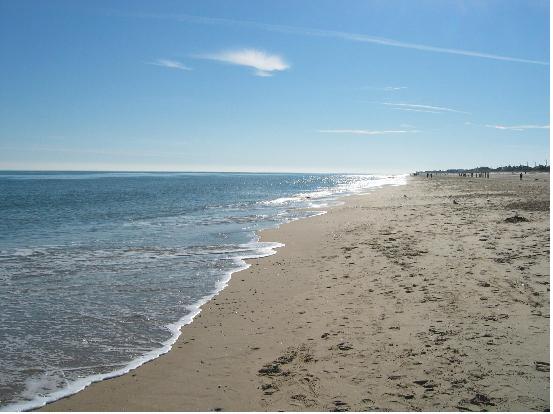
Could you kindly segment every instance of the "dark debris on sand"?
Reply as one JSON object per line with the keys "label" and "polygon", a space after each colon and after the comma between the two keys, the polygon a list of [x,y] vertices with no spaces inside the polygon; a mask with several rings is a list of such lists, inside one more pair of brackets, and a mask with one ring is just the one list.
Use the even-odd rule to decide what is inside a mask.
{"label": "dark debris on sand", "polygon": [[477,405],[492,405],[490,406],[496,405],[492,402],[491,398],[484,394],[477,393],[470,401],[472,404]]}
{"label": "dark debris on sand", "polygon": [[530,221],[528,219],[522,216],[520,216],[517,214],[514,215],[514,216],[506,218],[504,221],[508,223],[513,223],[526,222]]}

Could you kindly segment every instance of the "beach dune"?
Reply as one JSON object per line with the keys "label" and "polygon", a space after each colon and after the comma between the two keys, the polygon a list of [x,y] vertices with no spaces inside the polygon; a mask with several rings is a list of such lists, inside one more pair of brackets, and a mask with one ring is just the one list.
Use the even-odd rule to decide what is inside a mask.
{"label": "beach dune", "polygon": [[492,174],[490,179],[452,176],[409,177],[407,185],[381,188],[364,195],[348,197],[343,205],[331,209],[328,213],[262,232],[262,240],[284,242],[276,255],[250,261],[251,268],[234,274],[228,287],[202,308],[201,314],[186,328],[169,353],[123,376],[94,384],[78,394],[43,407],[43,411],[109,411],[318,410],[544,410],[549,408],[549,174],[526,174],[521,182],[516,174]]}

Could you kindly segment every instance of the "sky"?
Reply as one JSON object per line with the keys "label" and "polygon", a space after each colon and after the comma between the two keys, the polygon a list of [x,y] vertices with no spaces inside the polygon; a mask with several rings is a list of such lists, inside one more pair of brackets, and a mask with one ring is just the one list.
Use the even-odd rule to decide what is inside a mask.
{"label": "sky", "polygon": [[418,170],[542,163],[549,158],[549,60],[549,2],[545,0],[382,0],[178,1],[114,0],[108,1],[0,0],[0,170],[200,171],[402,173]]}

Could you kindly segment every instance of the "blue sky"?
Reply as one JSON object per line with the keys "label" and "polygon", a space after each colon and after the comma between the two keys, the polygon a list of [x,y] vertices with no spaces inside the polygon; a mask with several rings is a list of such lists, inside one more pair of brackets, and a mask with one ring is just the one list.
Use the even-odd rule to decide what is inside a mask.
{"label": "blue sky", "polygon": [[537,0],[509,1],[384,0],[374,1],[93,1],[0,1],[0,169],[228,171],[405,172],[422,169],[544,162],[549,156],[549,2]]}

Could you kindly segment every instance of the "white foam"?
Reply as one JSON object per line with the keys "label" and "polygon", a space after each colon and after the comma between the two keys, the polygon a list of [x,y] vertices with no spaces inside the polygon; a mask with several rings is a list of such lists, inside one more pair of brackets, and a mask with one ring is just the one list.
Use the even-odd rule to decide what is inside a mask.
{"label": "white foam", "polygon": [[53,378],[31,379],[26,382],[27,388],[24,394],[35,396],[29,400],[0,407],[0,411],[25,411],[35,409],[57,400],[81,391],[93,383],[120,376],[170,351],[180,335],[182,327],[191,323],[196,316],[201,312],[201,307],[218,294],[227,286],[233,273],[249,268],[251,266],[244,260],[269,256],[276,253],[276,249],[285,246],[281,243],[271,242],[260,242],[257,235],[255,240],[249,243],[241,245],[245,251],[254,250],[250,253],[234,257],[237,268],[227,272],[223,278],[216,284],[214,292],[204,296],[185,309],[189,312],[176,322],[166,326],[171,331],[171,337],[163,343],[160,348],[150,351],[140,357],[133,360],[120,369],[104,374],[97,374],[71,381],[67,381],[65,387],[45,395],[34,395],[38,390],[46,388],[53,382]]}

